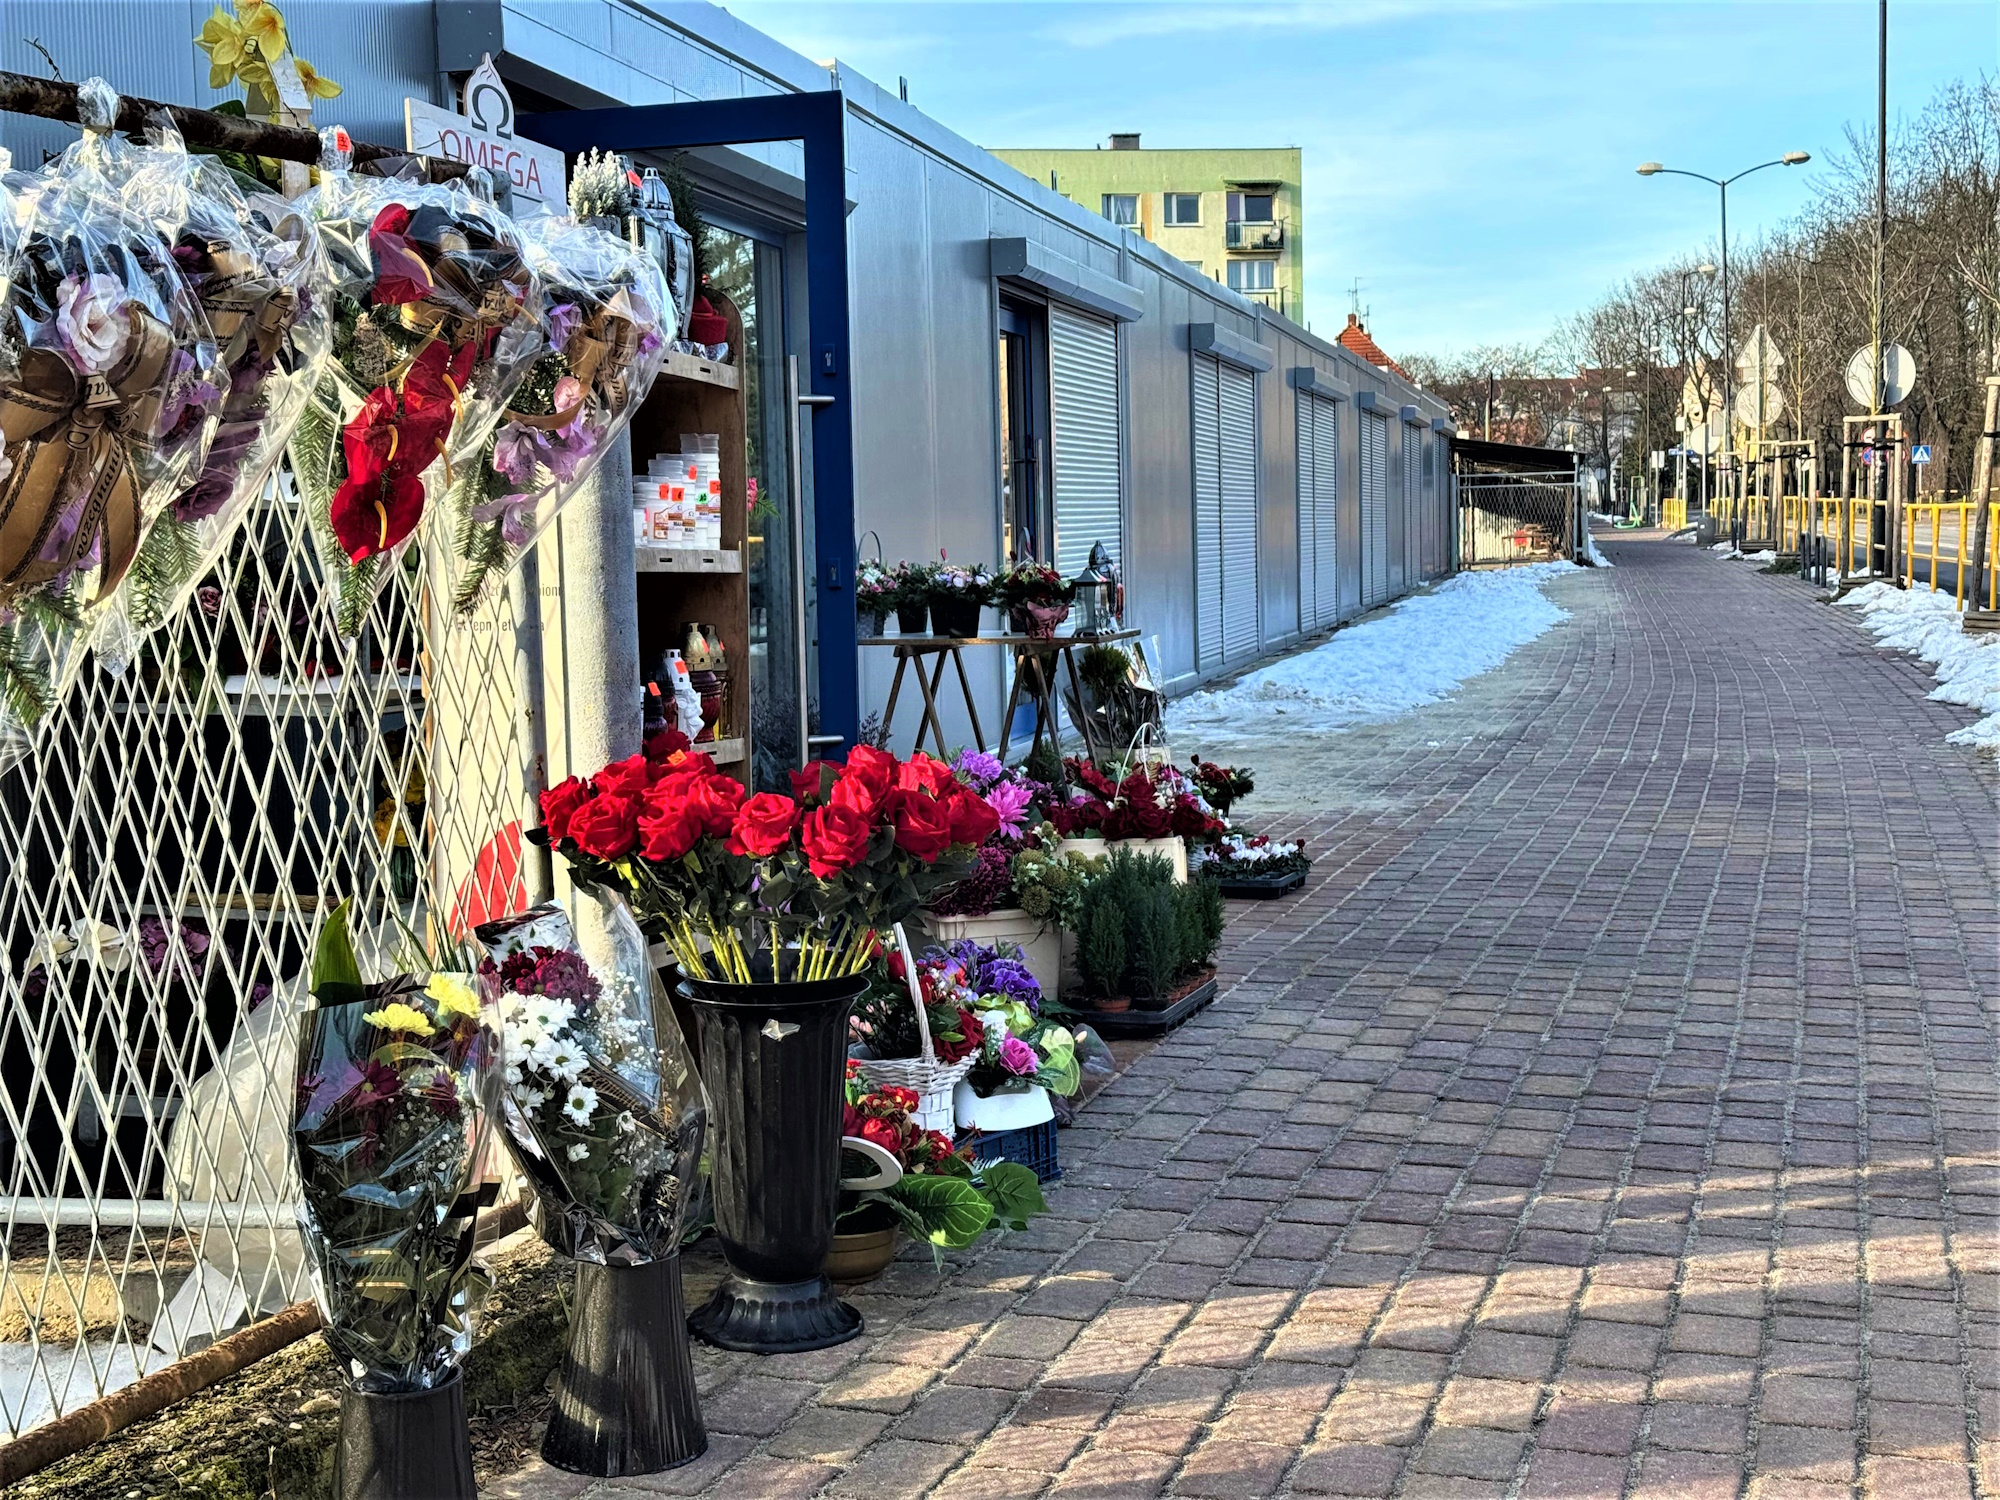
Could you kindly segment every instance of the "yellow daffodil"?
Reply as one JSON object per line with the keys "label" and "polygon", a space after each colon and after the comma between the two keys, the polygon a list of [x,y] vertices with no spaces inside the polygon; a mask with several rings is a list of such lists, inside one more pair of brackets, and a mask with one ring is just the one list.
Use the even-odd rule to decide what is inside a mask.
{"label": "yellow daffodil", "polygon": [[332,99],[343,93],[342,86],[332,80],[319,75],[312,65],[301,57],[294,60],[301,83],[310,99]]}
{"label": "yellow daffodil", "polygon": [[430,1019],[422,1011],[401,1002],[393,1002],[379,1010],[363,1014],[363,1019],[366,1023],[389,1031],[422,1037],[433,1035],[435,1030]]}
{"label": "yellow daffodil", "polygon": [[432,975],[426,987],[426,995],[434,1002],[440,1019],[453,1016],[477,1018],[480,1009],[478,997],[467,983],[458,975],[440,972]]}
{"label": "yellow daffodil", "polygon": [[236,0],[238,17],[246,34],[257,43],[259,52],[266,61],[279,57],[285,50],[288,44],[284,19],[277,7],[268,0]]}
{"label": "yellow daffodil", "polygon": [[237,19],[218,6],[203,26],[195,44],[209,55],[211,67],[209,86],[213,89],[222,89],[231,82],[245,57],[248,39],[244,29]]}

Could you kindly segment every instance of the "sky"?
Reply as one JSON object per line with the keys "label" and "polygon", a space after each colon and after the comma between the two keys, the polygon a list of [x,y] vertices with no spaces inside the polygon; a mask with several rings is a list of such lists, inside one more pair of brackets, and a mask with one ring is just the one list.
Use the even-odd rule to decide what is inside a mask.
{"label": "sky", "polygon": [[[1811,165],[1763,171],[1730,191],[1731,244],[1742,244],[1812,201],[1813,179],[1852,125],[1873,130],[1877,9],[1874,3],[1669,4],[1614,0],[1543,4],[1488,0],[1355,0],[986,3],[969,0],[733,0],[731,12],[812,59],[838,59],[891,90],[907,76],[911,102],[967,139],[989,147],[1092,147],[1116,131],[1140,131],[1147,147],[1302,147],[1307,320],[1324,335],[1344,324],[1354,279],[1374,336],[1391,352],[1447,353],[1492,343],[1535,342],[1622,278],[1716,244],[1717,194],[1703,182],[1634,173],[1648,159],[1721,178],[1796,148],[1813,153]],[[2000,5],[1993,0],[1893,0],[1890,9],[1890,116],[1913,114],[1947,81],[2000,74]]]}

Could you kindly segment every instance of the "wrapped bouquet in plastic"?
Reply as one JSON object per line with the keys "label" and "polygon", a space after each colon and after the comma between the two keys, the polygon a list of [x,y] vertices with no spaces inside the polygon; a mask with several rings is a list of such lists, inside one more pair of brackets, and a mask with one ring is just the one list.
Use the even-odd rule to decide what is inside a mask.
{"label": "wrapped bouquet in plastic", "polygon": [[149,526],[202,470],[230,384],[208,321],[156,223],[128,202],[119,175],[107,170],[118,100],[109,86],[93,78],[78,91],[85,135],[42,174],[18,231],[0,305],[0,680],[9,719],[30,724],[47,708],[52,683],[73,671],[76,654],[136,561]]}
{"label": "wrapped bouquet in plastic", "polygon": [[513,223],[462,184],[435,186],[351,174],[345,132],[331,129],[320,182],[303,202],[320,235],[330,268],[334,355],[290,441],[293,465],[311,516],[322,564],[337,588],[335,626],[344,637],[355,633],[394,559],[417,529],[429,502],[477,458],[542,347],[539,285]]}
{"label": "wrapped bouquet in plastic", "polygon": [[543,216],[520,222],[529,263],[542,281],[546,348],[514,395],[481,458],[458,473],[441,512],[450,527],[451,593],[456,611],[469,612],[514,563],[595,469],[650,389],[673,333],[671,296],[656,260],[604,230],[561,217]]}
{"label": "wrapped bouquet in plastic", "polygon": [[401,973],[380,982],[364,982],[347,933],[345,904],[329,920],[314,956],[311,1009],[301,1019],[292,1135],[302,1194],[298,1213],[327,1340],[356,1391],[377,1394],[433,1390],[452,1380],[471,1345],[474,1317],[484,1287],[472,1260],[479,1168],[499,1104],[500,1070],[493,1014],[469,975]]}
{"label": "wrapped bouquet in plastic", "polygon": [[707,1117],[702,1090],[662,985],[648,958],[646,940],[620,899],[607,895],[601,908],[606,951],[596,965],[585,959],[564,908],[549,904],[475,929],[482,950],[481,981],[499,1007],[505,1046],[505,1124],[514,1159],[535,1187],[535,1226],[554,1249],[584,1262],[637,1265],[677,1252],[686,1207],[697,1178]]}

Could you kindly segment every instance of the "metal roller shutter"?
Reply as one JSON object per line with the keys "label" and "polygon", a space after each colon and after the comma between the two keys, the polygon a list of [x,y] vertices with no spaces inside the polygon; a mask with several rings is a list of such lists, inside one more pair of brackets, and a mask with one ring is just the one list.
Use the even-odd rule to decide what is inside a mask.
{"label": "metal roller shutter", "polygon": [[1316,536],[1316,625],[1323,627],[1335,623],[1339,615],[1337,556],[1337,512],[1339,461],[1338,419],[1340,408],[1337,402],[1315,398],[1314,447],[1315,504],[1317,511]]}
{"label": "metal roller shutter", "polygon": [[1193,451],[1197,637],[1198,663],[1204,670],[1223,659],[1222,546],[1218,361],[1198,354],[1193,361]]}
{"label": "metal roller shutter", "polygon": [[1072,577],[1084,569],[1093,545],[1101,540],[1115,562],[1122,559],[1122,518],[1120,468],[1120,413],[1116,330],[1113,323],[1079,314],[1056,303],[1049,306],[1051,416],[1057,571]]}
{"label": "metal roller shutter", "polygon": [[1378,413],[1361,413],[1360,471],[1361,475],[1362,565],[1363,605],[1369,609],[1388,598],[1388,418]]}
{"label": "metal roller shutter", "polygon": [[1255,652],[1260,642],[1258,596],[1258,445],[1254,376],[1234,366],[1220,365],[1219,370],[1224,655],[1230,659]]}
{"label": "metal roller shutter", "polygon": [[1315,486],[1316,434],[1316,399],[1302,390],[1296,401],[1296,470],[1297,482],[1296,511],[1298,540],[1299,622],[1301,631],[1310,631],[1317,626],[1318,614],[1315,583],[1317,572],[1317,498]]}

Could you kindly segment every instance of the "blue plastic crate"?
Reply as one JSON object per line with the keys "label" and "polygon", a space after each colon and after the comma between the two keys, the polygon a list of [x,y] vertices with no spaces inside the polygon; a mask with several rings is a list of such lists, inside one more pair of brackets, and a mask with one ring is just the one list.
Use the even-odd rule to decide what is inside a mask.
{"label": "blue plastic crate", "polygon": [[989,1132],[972,1132],[960,1137],[960,1144],[970,1144],[976,1158],[982,1160],[1000,1159],[1026,1166],[1035,1172],[1038,1181],[1044,1183],[1060,1179],[1062,1173],[1060,1165],[1057,1127],[1053,1119],[1037,1125],[1009,1131]]}

